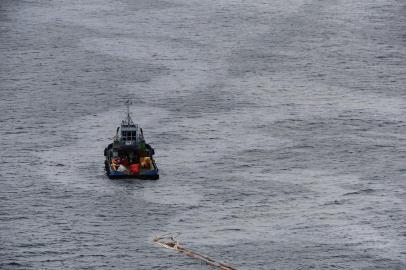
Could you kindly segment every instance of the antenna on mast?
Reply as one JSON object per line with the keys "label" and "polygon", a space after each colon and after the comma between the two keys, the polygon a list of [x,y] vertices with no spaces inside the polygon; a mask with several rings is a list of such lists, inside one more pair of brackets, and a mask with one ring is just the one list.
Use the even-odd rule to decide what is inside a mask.
{"label": "antenna on mast", "polygon": [[127,101],[125,103],[127,107],[127,123],[129,126],[132,122],[132,120],[130,114],[130,105],[132,105],[132,101],[129,99],[127,99]]}

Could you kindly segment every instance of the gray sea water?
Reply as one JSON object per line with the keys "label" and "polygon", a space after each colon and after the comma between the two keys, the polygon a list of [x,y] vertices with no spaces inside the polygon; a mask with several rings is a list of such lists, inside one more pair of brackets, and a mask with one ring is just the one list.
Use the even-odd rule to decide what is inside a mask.
{"label": "gray sea water", "polygon": [[[47,0],[0,0],[0,142],[2,146],[0,168],[0,269],[208,269],[189,258],[155,246],[151,241],[154,236],[167,232],[180,232],[179,241],[190,248],[241,269],[406,269],[406,2],[401,0],[256,0],[248,1],[226,0],[209,1],[183,0]],[[155,149],[161,176],[159,181],[109,180],[104,174],[103,149],[111,140],[125,110],[123,103],[128,97],[133,99],[133,118],[143,126],[146,138]]]}

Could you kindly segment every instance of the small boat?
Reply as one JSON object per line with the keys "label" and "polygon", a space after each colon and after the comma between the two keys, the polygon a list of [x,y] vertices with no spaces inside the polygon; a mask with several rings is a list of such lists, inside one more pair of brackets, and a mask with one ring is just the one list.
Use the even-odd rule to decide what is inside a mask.
{"label": "small boat", "polygon": [[127,117],[123,120],[121,124],[117,129],[112,143],[107,146],[104,150],[105,162],[105,167],[106,173],[109,178],[135,178],[156,180],[159,179],[159,173],[158,168],[153,157],[154,153],[154,149],[145,141],[142,128],[139,127],[139,125],[134,123],[131,117],[129,108],[131,103],[127,100]]}

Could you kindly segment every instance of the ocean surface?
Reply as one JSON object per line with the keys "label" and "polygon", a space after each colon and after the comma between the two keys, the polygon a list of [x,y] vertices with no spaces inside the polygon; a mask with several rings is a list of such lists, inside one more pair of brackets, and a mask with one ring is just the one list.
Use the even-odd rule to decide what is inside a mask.
{"label": "ocean surface", "polygon": [[[0,269],[207,269],[206,265],[152,244],[153,237],[168,232],[179,233],[178,240],[186,246],[239,269],[391,269],[406,270],[406,2],[402,0],[256,0],[248,1],[226,0],[46,0],[0,0]],[[143,128],[146,139],[155,149],[161,177],[159,181],[110,180],[104,175],[103,150],[110,143],[125,112],[124,100],[133,99],[132,116]]]}

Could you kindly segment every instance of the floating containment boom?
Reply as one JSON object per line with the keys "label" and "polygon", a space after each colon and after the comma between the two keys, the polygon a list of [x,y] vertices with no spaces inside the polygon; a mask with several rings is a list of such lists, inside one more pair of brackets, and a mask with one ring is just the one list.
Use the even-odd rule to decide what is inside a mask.
{"label": "floating containment boom", "polygon": [[186,248],[180,245],[179,244],[175,237],[170,235],[161,235],[163,236],[155,237],[152,241],[162,247],[176,251],[180,253],[182,253],[188,256],[201,261],[213,267],[215,267],[221,270],[236,270],[236,269],[232,267],[217,261],[213,260],[208,257]]}

